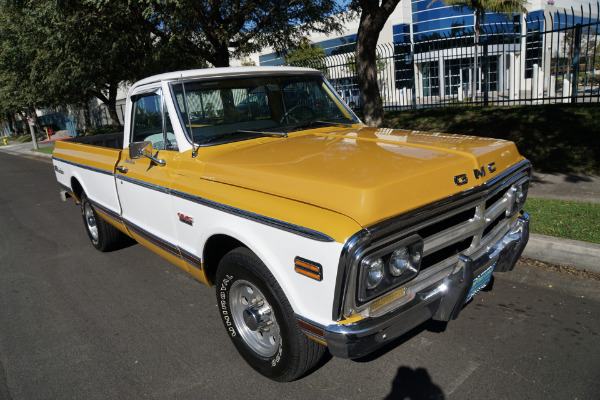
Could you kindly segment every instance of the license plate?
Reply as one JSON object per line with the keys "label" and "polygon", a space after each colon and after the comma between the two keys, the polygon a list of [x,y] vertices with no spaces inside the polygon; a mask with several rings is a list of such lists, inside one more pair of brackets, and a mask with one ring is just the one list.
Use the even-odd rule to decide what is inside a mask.
{"label": "license plate", "polygon": [[482,289],[485,288],[490,281],[495,265],[488,268],[473,280],[473,284],[471,289],[467,297],[467,302],[476,294]]}

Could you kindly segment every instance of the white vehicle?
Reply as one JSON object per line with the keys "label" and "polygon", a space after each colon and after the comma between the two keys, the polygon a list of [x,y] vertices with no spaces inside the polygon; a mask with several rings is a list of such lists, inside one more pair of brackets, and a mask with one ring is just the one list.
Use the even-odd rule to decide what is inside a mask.
{"label": "white vehicle", "polygon": [[346,104],[352,108],[357,108],[361,107],[362,103],[359,88],[353,88],[351,89],[346,89],[338,90],[338,93],[346,103]]}

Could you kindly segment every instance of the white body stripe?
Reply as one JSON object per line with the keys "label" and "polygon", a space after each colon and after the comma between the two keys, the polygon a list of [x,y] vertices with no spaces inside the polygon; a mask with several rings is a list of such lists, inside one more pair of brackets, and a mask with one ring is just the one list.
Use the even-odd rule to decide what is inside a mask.
{"label": "white body stripe", "polygon": [[[343,244],[335,242],[323,242],[307,238],[266,225],[181,198],[173,197],[174,210],[182,210],[185,214],[194,218],[194,225],[190,226],[183,223],[176,224],[181,249],[200,256],[207,240],[213,235],[222,234],[235,238],[252,250],[267,266],[281,287],[296,313],[324,325],[331,323],[332,307],[338,266]],[[294,259],[297,255],[323,265],[323,280],[320,282],[296,273],[294,269]]]}
{"label": "white body stripe", "polygon": [[62,160],[54,159],[53,161],[54,165],[61,169],[64,173],[62,174],[55,172],[58,181],[61,185],[71,188],[71,178],[77,179],[88,197],[103,206],[120,214],[120,205],[116,189],[115,181],[113,173],[108,171],[99,172],[101,170],[84,168]]}

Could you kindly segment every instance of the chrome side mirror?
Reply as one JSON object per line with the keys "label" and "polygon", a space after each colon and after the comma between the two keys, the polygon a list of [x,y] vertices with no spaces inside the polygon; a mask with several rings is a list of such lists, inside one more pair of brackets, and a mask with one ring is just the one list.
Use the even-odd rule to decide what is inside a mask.
{"label": "chrome side mirror", "polygon": [[134,142],[129,144],[129,155],[130,159],[138,159],[142,157],[145,157],[160,165],[165,165],[167,161],[156,158],[153,154],[152,143],[149,141],[145,141],[143,142]]}

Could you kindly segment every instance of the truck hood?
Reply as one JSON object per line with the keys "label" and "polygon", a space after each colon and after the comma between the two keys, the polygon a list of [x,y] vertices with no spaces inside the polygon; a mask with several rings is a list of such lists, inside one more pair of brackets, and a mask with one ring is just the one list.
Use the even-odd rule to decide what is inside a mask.
{"label": "truck hood", "polygon": [[[341,213],[353,219],[364,227],[441,199],[481,184],[523,159],[512,142],[486,138],[435,133],[361,127],[357,128],[330,128],[292,133],[286,138],[250,141],[233,145],[231,150],[206,160],[203,178],[250,189],[306,203]],[[464,174],[469,182],[459,186],[455,183],[455,177]],[[476,178],[474,170],[483,171],[486,175]]]}

